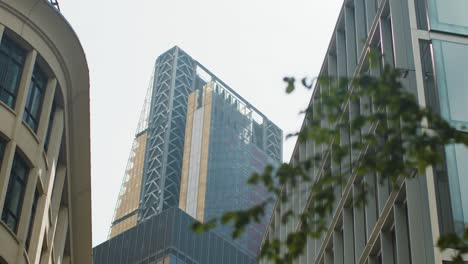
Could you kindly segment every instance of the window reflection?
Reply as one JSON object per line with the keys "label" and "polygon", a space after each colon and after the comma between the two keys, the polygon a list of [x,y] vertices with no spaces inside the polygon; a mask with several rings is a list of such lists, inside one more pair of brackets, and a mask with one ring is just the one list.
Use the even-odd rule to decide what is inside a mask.
{"label": "window reflection", "polygon": [[20,80],[25,59],[26,52],[9,38],[4,36],[1,40],[0,47],[0,100],[11,108],[13,108],[16,100],[17,93]]}
{"label": "window reflection", "polygon": [[23,201],[29,170],[29,168],[24,160],[17,153],[14,159],[11,173],[10,178],[8,184],[7,192],[4,206],[2,214],[2,220],[12,231],[16,232],[17,230],[19,219]]}
{"label": "window reflection", "polygon": [[47,82],[47,77],[40,68],[36,65],[34,68],[28,95],[24,114],[23,119],[28,125],[32,129],[36,132],[38,125],[43,101]]}

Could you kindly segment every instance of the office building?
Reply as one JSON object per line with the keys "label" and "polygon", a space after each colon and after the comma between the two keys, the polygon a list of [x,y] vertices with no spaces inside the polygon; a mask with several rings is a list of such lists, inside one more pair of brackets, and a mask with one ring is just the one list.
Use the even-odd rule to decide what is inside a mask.
{"label": "office building", "polygon": [[57,3],[43,0],[1,0],[0,5],[0,210],[1,214],[0,227],[0,263],[92,263],[91,227],[90,156],[89,79],[86,58],[78,37],[59,11]]}
{"label": "office building", "polygon": [[[248,186],[247,181],[252,173],[262,171],[269,164],[276,166],[280,163],[282,156],[282,131],[259,111],[213,74],[178,47],[174,47],[158,57],[142,111],[118,200],[109,236],[111,240],[125,235],[126,231],[157,217],[162,212],[171,208],[180,208],[193,218],[203,222],[219,216],[224,212],[247,208],[266,199],[267,193],[263,186]],[[228,241],[238,250],[254,259],[257,253],[272,210],[272,205],[270,211],[261,223],[251,225],[239,240],[232,240],[231,228],[224,226],[210,232]]]}
{"label": "office building", "polygon": [[[420,105],[430,107],[439,113],[453,125],[463,131],[468,123],[468,113],[465,106],[468,101],[468,81],[466,72],[468,68],[468,2],[463,0],[345,0],[319,75],[350,78],[365,72],[378,76],[380,68],[370,69],[365,62],[369,49],[378,50],[384,55],[381,64],[387,64],[405,72],[402,81],[405,87],[415,94]],[[374,175],[364,178],[368,186],[373,186],[373,195],[369,195],[365,208],[353,208],[350,203],[361,190],[357,178],[350,177],[344,187],[338,191],[338,200],[329,221],[329,228],[320,239],[308,239],[305,252],[295,263],[385,263],[449,263],[453,250],[441,252],[436,246],[438,238],[443,234],[450,232],[460,233],[468,224],[468,183],[466,162],[468,151],[464,146],[450,145],[443,150],[447,162],[439,167],[428,168],[425,174],[410,180],[405,180],[399,189],[391,189],[387,181],[377,184]],[[304,210],[309,202],[309,193],[299,188],[308,188],[303,185],[295,189],[290,186],[284,186],[284,190],[292,196],[291,204],[277,205],[264,240],[274,238],[285,239],[288,233],[297,228],[297,221],[291,221],[286,225],[281,225],[280,215],[291,208],[297,212]],[[291,162],[301,161],[327,149],[309,142],[297,144]],[[357,115],[366,113],[365,98],[358,102],[351,102],[344,111],[351,119]],[[311,101],[312,108],[320,108],[321,96],[328,91],[326,85],[317,83]],[[318,179],[323,168],[318,161],[311,171],[311,178]],[[343,133],[341,139],[344,143],[359,140],[359,135],[350,137],[348,133]],[[355,158],[351,149],[349,160]],[[330,169],[339,169],[339,163]],[[264,259],[260,263],[270,263]]]}
{"label": "office building", "polygon": [[156,215],[115,237],[95,247],[93,251],[93,263],[98,264],[128,264],[132,263],[143,264],[207,264],[211,263],[222,264],[252,264],[256,263],[255,258],[242,251],[235,245],[231,241],[220,236],[215,232],[209,232],[198,234],[194,233],[191,229],[191,225],[195,220],[190,216],[178,208],[170,208]]}
{"label": "office building", "polygon": [[[264,201],[268,194],[266,188],[262,185],[251,186],[246,184],[250,176],[255,172],[261,173],[268,164],[276,165],[280,163],[282,152],[282,131],[241,97],[221,84],[214,81],[204,86],[201,90],[194,91],[189,97],[184,149],[179,207],[193,217],[202,222],[218,217],[228,211],[248,208]],[[233,242],[250,252],[253,256],[257,255],[260,244],[272,211],[272,205],[262,222],[250,225],[242,237]],[[216,229],[222,235],[229,239],[232,232],[230,226],[222,226]]]}

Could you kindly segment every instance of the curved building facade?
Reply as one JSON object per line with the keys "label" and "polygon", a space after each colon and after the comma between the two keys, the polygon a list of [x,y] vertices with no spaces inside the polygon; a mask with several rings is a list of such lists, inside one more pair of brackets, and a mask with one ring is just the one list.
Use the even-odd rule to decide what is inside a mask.
{"label": "curved building facade", "polygon": [[60,13],[56,6],[45,0],[0,0],[0,210],[1,214],[0,227],[0,263],[92,263],[91,220],[89,112],[89,77],[86,59],[81,45],[72,28]]}

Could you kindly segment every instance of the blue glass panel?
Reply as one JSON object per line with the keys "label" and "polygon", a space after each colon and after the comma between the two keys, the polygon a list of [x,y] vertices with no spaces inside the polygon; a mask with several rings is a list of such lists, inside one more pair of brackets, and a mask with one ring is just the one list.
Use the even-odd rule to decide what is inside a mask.
{"label": "blue glass panel", "polygon": [[468,190],[468,162],[467,164],[468,156],[468,148],[462,145],[453,145],[446,147],[447,167],[448,176],[449,176],[450,193],[452,205],[453,217],[456,232],[463,232],[464,227],[468,226],[468,193],[465,191]]}
{"label": "blue glass panel", "polygon": [[431,29],[433,30],[449,32],[460,34],[468,35],[468,18],[467,14],[468,10],[468,1],[464,0],[428,0],[429,18]]}
{"label": "blue glass panel", "polygon": [[441,111],[441,115],[449,121],[454,126],[460,129],[468,131],[468,129],[462,126],[468,127],[468,115],[466,109],[466,102],[468,102],[468,74],[466,74],[466,69],[468,69],[468,45],[437,40],[433,40],[436,69],[436,75]]}

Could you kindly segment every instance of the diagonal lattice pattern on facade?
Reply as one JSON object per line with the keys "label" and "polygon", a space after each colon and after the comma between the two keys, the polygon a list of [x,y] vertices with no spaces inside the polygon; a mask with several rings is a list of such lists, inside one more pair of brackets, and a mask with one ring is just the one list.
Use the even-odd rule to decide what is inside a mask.
{"label": "diagonal lattice pattern on facade", "polygon": [[195,75],[196,64],[193,59],[177,47],[174,48],[160,56],[156,62],[152,97],[148,122],[148,136],[141,196],[139,218],[140,222],[170,207],[177,207],[180,187],[180,178],[184,139],[184,134],[188,95],[193,91],[193,82]]}

